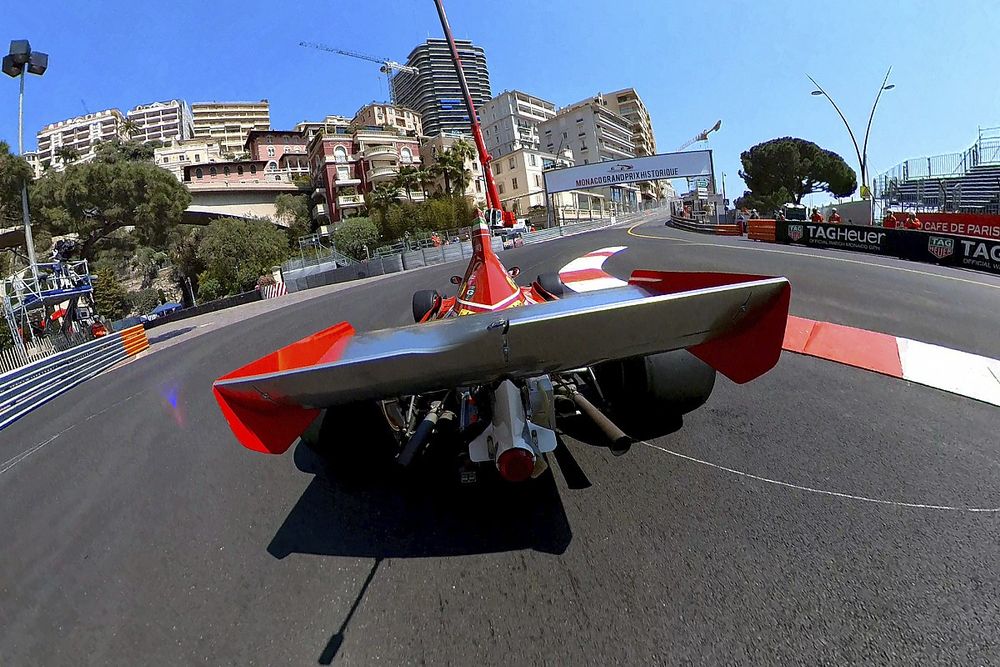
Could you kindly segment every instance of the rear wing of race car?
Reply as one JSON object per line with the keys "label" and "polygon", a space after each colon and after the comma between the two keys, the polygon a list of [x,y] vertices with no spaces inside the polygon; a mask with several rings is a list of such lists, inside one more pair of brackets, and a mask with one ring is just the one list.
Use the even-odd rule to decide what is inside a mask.
{"label": "rear wing of race car", "polygon": [[281,349],[216,380],[213,393],[238,440],[249,449],[282,454],[323,408],[368,399],[387,398],[587,367],[598,362],[685,348],[737,383],[749,382],[774,366],[780,354],[790,297],[790,286],[785,278],[707,273],[674,273],[635,271],[626,287],[586,293],[550,302],[359,334],[347,323],[341,323]]}

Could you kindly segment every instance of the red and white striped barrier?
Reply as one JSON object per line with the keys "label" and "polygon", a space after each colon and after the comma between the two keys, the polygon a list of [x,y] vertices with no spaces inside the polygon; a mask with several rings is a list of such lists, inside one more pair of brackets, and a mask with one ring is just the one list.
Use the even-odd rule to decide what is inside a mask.
{"label": "red and white striped barrier", "polygon": [[283,296],[287,294],[287,286],[283,281],[272,285],[265,285],[260,288],[261,298],[264,299],[274,298],[279,296]]}

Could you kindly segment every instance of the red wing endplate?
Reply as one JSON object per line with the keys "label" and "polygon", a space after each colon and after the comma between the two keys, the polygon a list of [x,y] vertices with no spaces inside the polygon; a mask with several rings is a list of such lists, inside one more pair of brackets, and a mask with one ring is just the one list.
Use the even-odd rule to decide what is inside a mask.
{"label": "red wing endplate", "polygon": [[549,302],[360,334],[344,322],[258,360],[215,381],[215,394],[238,440],[252,450],[283,453],[324,407],[368,399],[386,398],[581,368],[598,362],[687,348],[736,382],[746,382],[772,368],[780,353],[791,290],[785,278],[636,271],[629,286],[581,294]]}

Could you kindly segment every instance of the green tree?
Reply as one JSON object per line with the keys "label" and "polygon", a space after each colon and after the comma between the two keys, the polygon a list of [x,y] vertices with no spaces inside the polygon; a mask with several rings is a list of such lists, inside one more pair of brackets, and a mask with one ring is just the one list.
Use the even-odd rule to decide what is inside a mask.
{"label": "green tree", "polygon": [[21,190],[24,183],[31,181],[33,175],[30,165],[22,158],[11,153],[9,145],[5,142],[0,141],[0,227],[7,227],[21,224],[22,219],[21,198]]}
{"label": "green tree", "polygon": [[286,236],[267,220],[249,220],[238,218],[222,218],[212,222],[205,231],[196,255],[206,266],[203,276],[217,281],[224,294],[233,294],[253,289],[260,274],[271,272],[271,268],[288,258],[289,250]]}
{"label": "green tree", "polygon": [[401,166],[399,172],[394,181],[395,187],[404,191],[408,201],[412,202],[411,190],[417,186],[422,186],[422,182],[427,179],[419,168],[408,165]]}
{"label": "green tree", "polygon": [[118,320],[124,318],[129,312],[131,308],[127,292],[112,270],[103,266],[96,271],[93,295],[96,310],[98,314],[110,320]]}
{"label": "green tree", "polygon": [[178,225],[191,199],[190,194],[170,173],[150,163],[119,160],[108,162],[99,159],[93,163],[71,165],[61,172],[49,172],[33,184],[31,198],[33,218],[54,235],[76,233],[80,239],[79,254],[86,259],[93,259],[103,240],[123,228],[133,226],[136,242],[153,247],[165,247],[170,231]]}
{"label": "green tree", "polygon": [[129,263],[131,270],[141,276],[141,282],[140,289],[148,289],[157,278],[161,269],[166,265],[169,260],[168,253],[145,246],[138,246],[131,256]]}
{"label": "green tree", "polygon": [[390,205],[394,204],[399,193],[399,189],[393,184],[380,184],[371,191],[366,196],[368,206],[384,215]]}
{"label": "green tree", "polygon": [[466,159],[469,155],[470,145],[463,140],[458,140],[448,149],[441,152],[436,156],[434,165],[429,169],[434,176],[443,178],[445,194],[463,194],[471,178],[471,174],[466,167]]}
{"label": "green tree", "polygon": [[95,147],[95,161],[107,163],[132,162],[153,162],[154,156],[154,149],[159,146],[160,142],[153,142],[145,143],[132,140],[123,141],[117,140],[100,142]]}
{"label": "green tree", "polygon": [[782,189],[799,204],[804,196],[814,192],[826,191],[836,197],[850,196],[857,188],[856,174],[838,154],[821,148],[814,143],[798,138],[784,137],[757,144],[741,154],[742,169],[739,173],[755,197],[768,198],[781,197]]}
{"label": "green tree", "polygon": [[80,159],[80,153],[75,149],[69,146],[62,146],[55,151],[55,154],[66,166],[75,162]]}
{"label": "green tree", "polygon": [[126,118],[119,126],[122,134],[128,139],[130,139],[138,132],[139,128],[138,124],[133,119]]}
{"label": "green tree", "polygon": [[148,314],[161,303],[159,290],[151,289],[141,289],[134,292],[128,293],[128,301],[130,305],[132,313],[136,315],[143,315]]}
{"label": "green tree", "polygon": [[302,236],[309,234],[312,230],[311,210],[309,196],[302,194],[281,193],[275,199],[276,218],[285,225],[290,248],[298,249],[298,239]]}
{"label": "green tree", "polygon": [[359,260],[367,257],[365,246],[369,248],[369,253],[374,249],[379,240],[379,229],[375,222],[367,217],[354,217],[338,222],[334,229],[333,240],[335,245],[338,250]]}
{"label": "green tree", "polygon": [[181,290],[185,297],[190,296],[187,281],[191,282],[191,288],[196,294],[200,291],[199,276],[206,268],[203,261],[198,257],[198,251],[204,231],[203,227],[197,227],[185,229],[181,227],[176,231],[169,248],[169,255],[172,266],[171,271],[171,277]]}

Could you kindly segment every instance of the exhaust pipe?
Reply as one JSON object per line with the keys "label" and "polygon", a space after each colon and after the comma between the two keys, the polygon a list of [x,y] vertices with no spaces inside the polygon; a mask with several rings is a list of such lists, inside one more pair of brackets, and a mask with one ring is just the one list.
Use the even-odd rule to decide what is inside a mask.
{"label": "exhaust pipe", "polygon": [[431,406],[430,410],[415,430],[397,457],[397,463],[405,467],[410,465],[418,452],[421,451],[428,441],[436,428],[438,420],[441,414],[442,403],[436,400]]}
{"label": "exhaust pipe", "polygon": [[621,456],[628,452],[635,440],[626,434],[613,422],[584,396],[578,392],[574,392],[572,398],[578,409],[596,425],[609,440],[609,449],[614,456]]}

